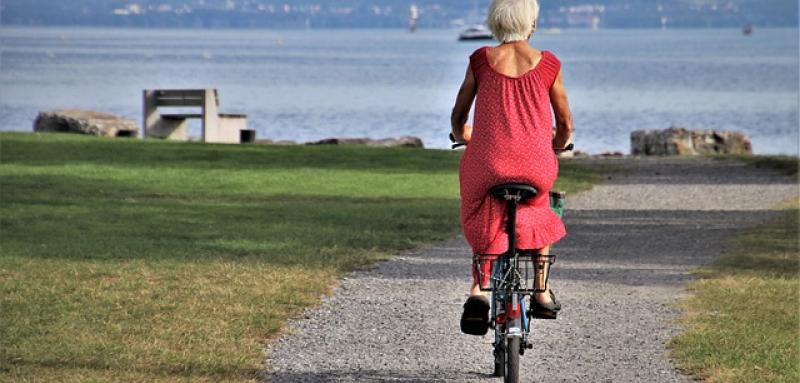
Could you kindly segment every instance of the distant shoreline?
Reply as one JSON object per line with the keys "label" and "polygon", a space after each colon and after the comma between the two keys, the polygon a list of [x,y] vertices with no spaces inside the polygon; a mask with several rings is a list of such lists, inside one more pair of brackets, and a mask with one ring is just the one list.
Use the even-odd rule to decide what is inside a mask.
{"label": "distant shoreline", "polygon": [[[157,87],[214,88],[220,90],[221,112],[248,114],[248,128],[257,130],[257,138],[306,142],[332,137],[362,137],[379,138],[406,135],[421,137],[427,147],[448,148],[449,114],[470,53],[489,42],[458,42],[456,29],[422,30],[414,34],[398,29],[342,29],[278,30],[274,29],[164,30],[89,27],[79,28],[5,26],[2,30],[3,68],[0,85],[6,95],[0,103],[0,130],[29,131],[39,111],[69,108],[98,110],[142,123],[142,89]],[[576,125],[578,149],[593,153],[629,150],[629,133],[641,129],[665,129],[673,125],[696,129],[717,129],[743,131],[751,137],[756,154],[797,153],[797,29],[758,29],[746,38],[738,29],[683,29],[679,30],[603,29],[595,31],[570,29],[534,37],[532,44],[557,54],[563,65]],[[199,135],[200,125],[194,122],[189,124],[189,134]]]}
{"label": "distant shoreline", "polygon": [[[397,31],[408,33],[407,28],[397,27],[314,27],[308,28],[296,26],[292,27],[198,27],[172,27],[160,26],[156,27],[142,26],[130,26],[91,24],[2,24],[0,29],[52,29],[91,30],[100,29],[153,31],[166,30],[173,31],[177,30],[196,31],[200,30],[209,31],[333,31],[370,30]],[[685,30],[689,31],[704,30],[729,30],[740,31],[742,26],[682,26],[665,28],[655,27],[622,27],[590,29],[591,28],[558,27],[562,32],[584,32],[593,33],[607,31],[680,31]],[[430,27],[428,28],[420,28],[414,33],[423,34],[427,31],[458,31],[463,27]],[[800,25],[786,26],[756,26],[756,33],[760,30],[779,30],[800,29]]]}

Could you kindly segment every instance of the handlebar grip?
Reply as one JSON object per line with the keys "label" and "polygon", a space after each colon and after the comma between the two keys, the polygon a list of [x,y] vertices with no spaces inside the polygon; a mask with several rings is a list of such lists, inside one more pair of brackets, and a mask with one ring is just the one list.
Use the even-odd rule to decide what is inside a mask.
{"label": "handlebar grip", "polygon": [[466,146],[466,143],[462,143],[456,142],[455,138],[452,132],[449,134],[449,138],[452,144],[451,147],[451,149],[455,149],[464,146]]}

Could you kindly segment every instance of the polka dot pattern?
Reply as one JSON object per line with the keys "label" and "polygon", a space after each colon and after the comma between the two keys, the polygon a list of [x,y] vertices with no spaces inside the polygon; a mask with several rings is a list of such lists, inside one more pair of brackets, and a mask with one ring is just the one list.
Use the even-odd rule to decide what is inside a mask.
{"label": "polka dot pattern", "polygon": [[554,243],[567,234],[561,219],[549,208],[549,192],[558,175],[558,161],[552,149],[552,116],[549,91],[560,70],[560,62],[552,53],[545,51],[536,67],[519,77],[506,76],[494,70],[488,60],[488,47],[482,47],[470,56],[470,66],[477,83],[473,134],[460,163],[461,222],[465,236],[475,254],[501,254],[507,250],[507,235],[505,231],[505,203],[490,196],[488,192],[495,185],[514,182],[531,184],[539,190],[537,197],[520,206],[517,215],[517,245],[523,249],[538,249]]}

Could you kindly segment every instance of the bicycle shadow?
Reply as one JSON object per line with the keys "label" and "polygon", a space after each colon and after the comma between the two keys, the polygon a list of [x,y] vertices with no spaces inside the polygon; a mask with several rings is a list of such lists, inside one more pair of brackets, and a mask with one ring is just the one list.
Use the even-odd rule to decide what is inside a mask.
{"label": "bicycle shadow", "polygon": [[484,373],[454,370],[439,370],[427,372],[392,370],[376,370],[342,371],[296,372],[277,373],[269,377],[267,381],[276,383],[287,382],[387,382],[422,383],[449,382],[463,380],[493,380],[497,378],[488,373]]}

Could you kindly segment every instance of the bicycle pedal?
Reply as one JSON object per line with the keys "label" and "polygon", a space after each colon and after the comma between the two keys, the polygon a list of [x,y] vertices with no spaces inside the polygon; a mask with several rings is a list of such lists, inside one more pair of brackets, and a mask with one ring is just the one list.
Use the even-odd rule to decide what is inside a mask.
{"label": "bicycle pedal", "polygon": [[544,310],[537,310],[531,309],[527,311],[529,319],[536,319],[553,320],[557,319],[558,311]]}

